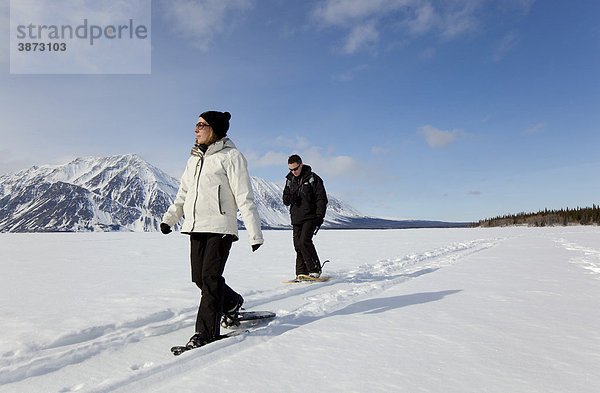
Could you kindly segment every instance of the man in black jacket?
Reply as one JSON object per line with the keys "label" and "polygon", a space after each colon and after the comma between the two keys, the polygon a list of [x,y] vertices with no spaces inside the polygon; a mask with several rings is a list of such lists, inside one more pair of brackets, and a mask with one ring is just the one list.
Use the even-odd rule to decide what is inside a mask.
{"label": "man in black jacket", "polygon": [[296,251],[296,275],[305,274],[316,278],[320,277],[322,267],[312,240],[316,228],[321,226],[325,216],[328,200],[322,179],[312,171],[311,167],[303,164],[299,155],[291,155],[288,160],[290,172],[286,177],[287,181],[283,194],[283,203],[290,208],[291,221],[293,226],[293,233],[294,247]]}

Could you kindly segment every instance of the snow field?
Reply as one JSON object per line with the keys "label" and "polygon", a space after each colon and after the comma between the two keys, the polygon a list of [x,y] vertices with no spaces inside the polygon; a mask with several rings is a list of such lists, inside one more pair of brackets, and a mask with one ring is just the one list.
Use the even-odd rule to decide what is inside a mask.
{"label": "snow field", "polygon": [[228,283],[245,297],[247,309],[276,311],[279,317],[270,323],[258,326],[249,334],[220,341],[176,358],[169,353],[170,346],[185,343],[192,333],[199,292],[189,280],[188,244],[185,235],[146,233],[10,234],[0,235],[3,303],[0,309],[3,333],[0,343],[0,392],[170,392],[224,391],[271,392],[283,391],[398,392],[597,392],[600,386],[600,318],[597,312],[600,276],[587,266],[599,266],[598,228],[545,228],[406,230],[378,231],[321,231],[315,239],[320,256],[333,261],[324,268],[333,279],[324,283],[282,284],[293,275],[294,256],[290,231],[265,231],[266,244],[255,253],[251,253],[243,231],[234,246],[225,273]]}

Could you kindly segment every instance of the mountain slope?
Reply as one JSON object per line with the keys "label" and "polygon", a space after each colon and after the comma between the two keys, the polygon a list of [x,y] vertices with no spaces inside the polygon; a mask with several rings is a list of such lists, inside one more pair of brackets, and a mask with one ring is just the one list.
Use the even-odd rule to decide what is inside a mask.
{"label": "mountain slope", "polygon": [[9,176],[0,177],[0,231],[20,232],[37,231],[95,231],[117,230],[148,231],[157,230],[162,215],[171,202],[177,190],[178,181],[157,168],[150,165],[137,155],[131,154],[99,158],[91,157],[79,158],[65,165],[51,166],[36,166]]}
{"label": "mountain slope", "polygon": [[[157,231],[162,217],[176,196],[179,185],[179,181],[133,154],[97,158],[93,157],[79,158],[65,165],[53,165],[35,166],[8,176],[0,176],[0,232],[108,231]],[[343,201],[330,194],[324,228],[404,228],[457,226],[457,224],[428,221],[397,221],[364,216]],[[263,228],[278,229],[290,228],[289,212],[282,202],[283,186],[257,177],[251,177],[256,203]]]}
{"label": "mountain slope", "polygon": [[[255,199],[263,227],[272,228],[291,228],[288,208],[282,202],[283,186],[257,177],[251,177]],[[344,226],[344,224],[353,220],[364,217],[352,207],[346,203],[328,193],[329,202],[327,208],[327,212],[324,227],[333,227]]]}

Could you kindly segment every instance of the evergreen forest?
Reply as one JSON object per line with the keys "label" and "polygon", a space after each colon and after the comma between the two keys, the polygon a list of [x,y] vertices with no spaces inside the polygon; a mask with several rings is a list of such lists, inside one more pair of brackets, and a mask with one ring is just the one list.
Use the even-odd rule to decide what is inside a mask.
{"label": "evergreen forest", "polygon": [[552,226],[585,225],[600,225],[600,206],[595,204],[591,207],[571,209],[550,210],[546,209],[533,213],[521,213],[510,215],[500,216],[493,218],[485,219],[473,224],[473,227],[491,227],[514,226],[518,225],[525,226],[533,226],[537,227]]}

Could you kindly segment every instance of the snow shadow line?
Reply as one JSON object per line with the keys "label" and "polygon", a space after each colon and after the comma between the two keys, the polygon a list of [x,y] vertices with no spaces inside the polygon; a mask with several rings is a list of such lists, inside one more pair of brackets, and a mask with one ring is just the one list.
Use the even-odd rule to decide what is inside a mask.
{"label": "snow shadow line", "polygon": [[378,298],[360,301],[349,305],[339,310],[324,315],[316,316],[289,315],[277,319],[278,324],[271,324],[264,330],[255,331],[250,334],[254,335],[275,336],[281,335],[292,330],[326,318],[337,316],[343,316],[357,314],[377,314],[400,308],[442,300],[445,297],[462,292],[462,288],[458,290],[449,290],[434,292],[426,292],[382,298]]}
{"label": "snow shadow line", "polygon": [[401,273],[393,275],[391,274],[380,274],[364,273],[360,275],[356,275],[341,277],[340,276],[341,282],[356,284],[357,283],[365,283],[383,281],[390,281],[402,278],[408,279],[409,278],[416,278],[423,275],[432,273],[440,269],[439,267],[433,268],[427,267],[411,273]]}
{"label": "snow shadow line", "polygon": [[427,303],[440,300],[448,296],[461,292],[463,290],[445,290],[447,291],[431,292],[426,292],[383,298],[370,299],[351,304],[342,309],[329,314],[327,317],[331,316],[360,314],[375,314],[409,306],[414,305]]}

